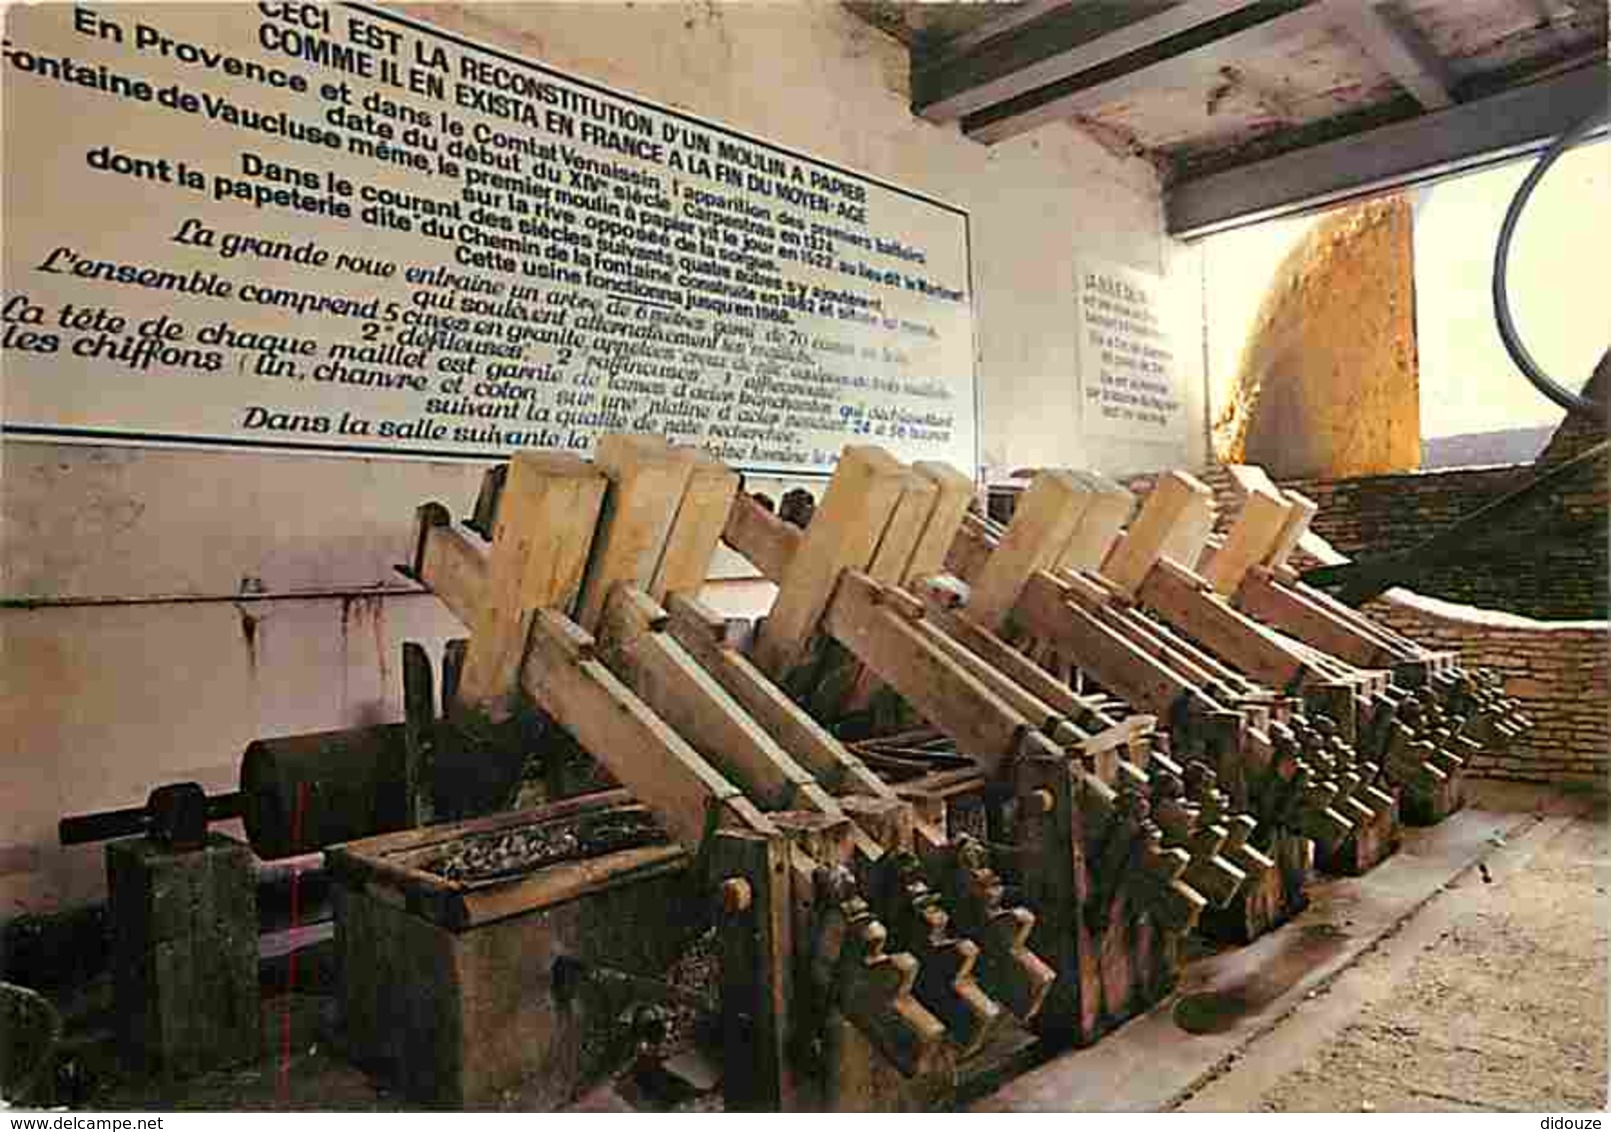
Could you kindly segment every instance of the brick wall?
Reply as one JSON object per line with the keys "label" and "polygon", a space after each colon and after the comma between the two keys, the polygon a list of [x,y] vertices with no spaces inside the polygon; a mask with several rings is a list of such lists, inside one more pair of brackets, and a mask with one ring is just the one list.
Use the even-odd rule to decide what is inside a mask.
{"label": "brick wall", "polygon": [[1501,755],[1474,758],[1470,773],[1480,777],[1580,785],[1605,791],[1611,755],[1611,728],[1608,724],[1611,690],[1608,625],[1606,621],[1547,622],[1430,599],[1404,590],[1392,590],[1366,605],[1363,611],[1428,647],[1458,649],[1464,666],[1490,668],[1503,675],[1506,692],[1520,701],[1534,726]]}

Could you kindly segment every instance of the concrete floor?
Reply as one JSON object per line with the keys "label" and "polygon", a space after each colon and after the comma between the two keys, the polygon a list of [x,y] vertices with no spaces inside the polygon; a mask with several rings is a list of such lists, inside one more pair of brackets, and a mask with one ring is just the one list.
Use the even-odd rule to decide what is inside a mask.
{"label": "concrete floor", "polygon": [[1402,851],[1363,878],[1325,881],[1311,887],[1312,906],[1294,921],[1250,947],[1202,958],[1188,967],[1177,997],[1092,1048],[1061,1056],[1010,1082],[972,1107],[989,1111],[1573,1111],[1605,1108],[1607,1096],[1607,912],[1611,910],[1611,833],[1603,806],[1527,788],[1480,784],[1472,805],[1436,828],[1407,831]]}
{"label": "concrete floor", "polygon": [[[1251,946],[1204,956],[1188,964],[1178,995],[1093,1046],[1045,1062],[971,1105],[974,1111],[1575,1111],[1604,1108],[1607,1097],[1607,912],[1611,910],[1611,835],[1603,805],[1529,789],[1478,783],[1473,804],[1436,828],[1407,831],[1402,851],[1361,879],[1320,880],[1311,887],[1312,905],[1299,918]],[[105,1072],[81,1103],[102,1109],[399,1109],[410,1103],[343,1062],[328,1040],[332,1002],[317,973],[308,969],[297,983],[313,991],[265,1003],[265,1045],[280,1053],[256,1067],[168,1086],[120,1078],[85,1045],[86,1063]],[[595,1090],[579,1108],[625,1111],[659,1107],[627,1086]]]}

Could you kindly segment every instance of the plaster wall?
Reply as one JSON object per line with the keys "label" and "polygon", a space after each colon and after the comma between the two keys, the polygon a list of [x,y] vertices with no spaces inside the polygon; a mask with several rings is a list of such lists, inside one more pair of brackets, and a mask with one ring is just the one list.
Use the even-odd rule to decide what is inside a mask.
{"label": "plaster wall", "polygon": [[[477,464],[216,451],[74,446],[8,441],[0,450],[0,814],[0,919],[101,897],[101,849],[57,847],[54,826],[60,815],[141,802],[151,784],[192,777],[211,789],[233,789],[240,751],[255,738],[400,718],[399,642],[417,638],[433,651],[463,629],[432,596],[412,592],[391,567],[409,558],[413,508],[427,498],[467,511],[482,470]],[[1206,438],[1200,319],[1173,327],[1191,430],[1184,446],[1085,440],[1078,417],[1074,288],[1075,258],[1085,254],[1168,276],[1188,313],[1201,310],[1198,254],[1163,235],[1158,183],[1150,165],[1116,156],[1061,124],[988,149],[908,112],[905,48],[831,4],[599,4],[397,5],[410,16],[951,202],[970,211],[983,474],[995,478],[1015,467],[1061,463],[1121,473],[1203,464]],[[732,608],[753,604],[764,585],[736,582],[712,596]],[[745,574],[742,562],[718,561],[716,574]]]}

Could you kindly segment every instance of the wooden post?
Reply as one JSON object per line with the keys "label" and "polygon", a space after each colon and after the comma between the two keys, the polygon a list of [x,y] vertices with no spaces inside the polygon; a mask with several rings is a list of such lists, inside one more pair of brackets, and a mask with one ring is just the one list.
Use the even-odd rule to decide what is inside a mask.
{"label": "wooden post", "polygon": [[495,723],[507,718],[511,712],[532,619],[538,610],[569,611],[577,598],[603,499],[605,480],[585,462],[573,456],[525,451],[515,454],[499,505],[484,597],[476,613],[464,668],[457,690],[456,706],[484,713]]}
{"label": "wooden post", "polygon": [[[693,463],[687,452],[676,452],[662,436],[607,434],[599,439],[593,463],[608,479],[595,547],[588,565],[576,622],[590,632],[596,630],[611,589],[620,580],[648,586],[660,565],[667,539],[690,479]],[[687,570],[686,564],[678,563],[678,570]],[[679,548],[680,552],[692,553],[691,548]]]}
{"label": "wooden post", "polygon": [[946,557],[974,497],[975,485],[974,480],[944,462],[918,461],[912,465],[914,472],[936,484],[937,493],[929,519],[912,553],[905,576],[897,580],[903,584],[942,572],[945,568]]}
{"label": "wooden post", "polygon": [[1224,543],[1204,571],[1206,579],[1218,593],[1228,598],[1234,596],[1248,570],[1253,566],[1267,561],[1287,527],[1288,519],[1295,505],[1272,492],[1257,490],[1250,492]]}
{"label": "wooden post", "polygon": [[690,462],[690,475],[666,539],[664,550],[648,584],[648,592],[656,601],[664,601],[669,594],[679,592],[696,593],[704,584],[739,485],[739,475],[708,454],[695,449],[681,450]]}
{"label": "wooden post", "polygon": [[781,682],[805,654],[845,568],[862,569],[871,561],[908,480],[906,470],[887,452],[871,446],[848,446],[842,451],[838,465],[807,532],[781,579],[779,596],[761,628],[753,653],[758,666]]}
{"label": "wooden post", "polygon": [[975,581],[969,603],[970,614],[978,625],[1000,633],[1028,577],[1036,571],[1053,567],[1065,552],[1091,501],[1092,493],[1081,479],[1068,472],[1049,470],[1040,472],[1022,494],[1006,531]]}
{"label": "wooden post", "polygon": [[710,876],[715,879],[721,901],[718,918],[722,959],[723,1097],[725,1111],[791,1111],[797,1107],[790,1044],[794,949],[787,842],[780,834],[726,829],[715,834],[709,847]]}
{"label": "wooden post", "polygon": [[1212,526],[1212,492],[1207,486],[1185,472],[1173,471],[1161,477],[1123,539],[1108,556],[1101,569],[1103,575],[1126,595],[1134,595],[1157,560],[1166,556],[1184,565],[1193,565]]}
{"label": "wooden post", "polygon": [[1099,568],[1134,509],[1134,497],[1128,490],[1110,479],[1093,472],[1082,471],[1075,474],[1088,485],[1091,497],[1082,520],[1056,563],[1056,569],[1067,571],[1095,570]]}

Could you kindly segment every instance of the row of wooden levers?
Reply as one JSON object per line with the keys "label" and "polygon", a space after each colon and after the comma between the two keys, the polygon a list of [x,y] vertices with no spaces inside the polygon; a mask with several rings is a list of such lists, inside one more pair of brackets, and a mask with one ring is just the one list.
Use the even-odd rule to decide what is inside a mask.
{"label": "row of wooden levers", "polygon": [[[781,519],[720,461],[653,436],[608,435],[590,460],[530,451],[489,473],[471,520],[458,524],[439,503],[422,506],[414,572],[472,629],[451,708],[468,718],[540,710],[638,799],[708,873],[713,917],[743,929],[722,987],[740,1039],[724,1052],[732,1105],[785,1106],[801,1027],[817,1027],[841,1060],[859,1060],[857,1108],[935,1103],[1011,1037],[1083,1045],[1169,995],[1190,933],[1245,944],[1299,912],[1312,871],[1357,875],[1395,851],[1401,823],[1436,823],[1461,806],[1463,764],[1508,742],[1529,724],[1498,683],[1303,584],[1291,564],[1316,508],[1248,469],[1238,513],[1220,525],[1211,490],[1187,473],[1163,474],[1143,500],[1100,474],[1043,469],[1022,489],[1004,526],[979,514],[974,481],[943,463],[905,464],[878,447],[847,446],[806,527]],[[778,587],[768,614],[743,632],[698,597],[722,542]]]}

